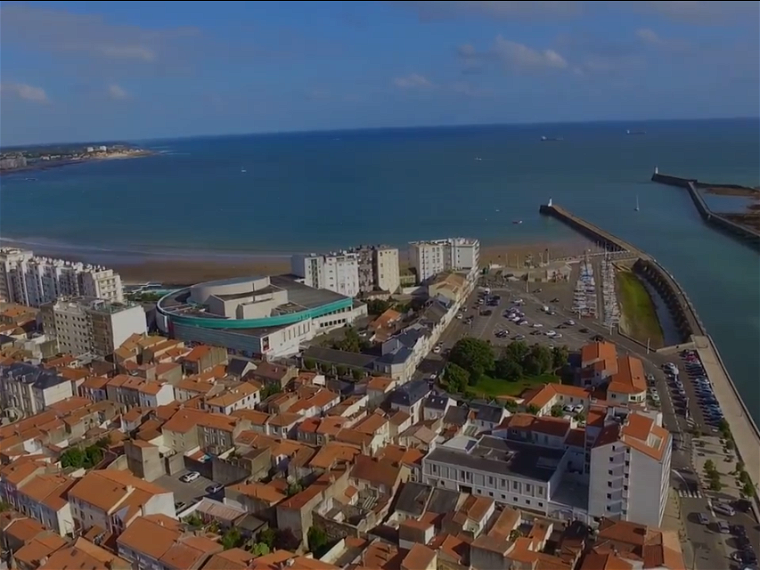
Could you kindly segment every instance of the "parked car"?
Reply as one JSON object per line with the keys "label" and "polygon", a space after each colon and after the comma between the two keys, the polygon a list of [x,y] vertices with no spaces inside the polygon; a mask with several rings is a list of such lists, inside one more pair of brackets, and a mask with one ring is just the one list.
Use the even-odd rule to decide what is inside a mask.
{"label": "parked car", "polygon": [[223,484],[217,483],[212,483],[214,484],[210,485],[205,488],[205,492],[210,495],[216,494],[224,488]]}
{"label": "parked car", "polygon": [[189,471],[180,477],[180,481],[181,481],[185,483],[189,483],[194,481],[200,478],[200,473],[196,471]]}

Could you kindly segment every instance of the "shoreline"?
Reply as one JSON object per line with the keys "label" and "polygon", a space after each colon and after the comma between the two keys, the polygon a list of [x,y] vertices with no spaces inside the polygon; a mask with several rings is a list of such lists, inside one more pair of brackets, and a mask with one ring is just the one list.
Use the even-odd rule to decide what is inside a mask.
{"label": "shoreline", "polygon": [[[290,272],[290,256],[301,252],[205,250],[185,250],[105,249],[41,241],[0,238],[0,247],[12,247],[32,250],[38,256],[60,258],[72,261],[105,266],[119,273],[125,285],[137,284],[154,281],[172,285],[194,283],[210,280],[257,274],[278,274]],[[579,255],[594,245],[590,240],[580,238],[569,240],[486,245],[481,245],[480,260],[481,265],[495,264],[508,267],[521,267],[531,258],[537,260],[548,251],[552,259]],[[408,251],[401,245],[399,264],[403,274],[408,265]]]}
{"label": "shoreline", "polygon": [[162,154],[159,152],[145,149],[141,149],[133,152],[122,153],[103,156],[94,156],[86,158],[55,161],[45,161],[46,165],[37,163],[19,168],[0,170],[0,177],[16,174],[26,174],[56,169],[71,166],[111,160],[121,160],[147,157]]}

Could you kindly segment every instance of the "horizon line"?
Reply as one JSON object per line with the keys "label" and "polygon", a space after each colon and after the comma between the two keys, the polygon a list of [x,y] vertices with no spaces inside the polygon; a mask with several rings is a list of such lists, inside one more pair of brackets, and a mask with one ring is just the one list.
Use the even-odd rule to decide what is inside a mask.
{"label": "horizon line", "polygon": [[727,117],[684,118],[664,119],[638,119],[634,120],[616,119],[574,120],[534,122],[510,122],[453,124],[392,126],[380,127],[354,127],[339,129],[313,129],[303,130],[299,129],[275,131],[256,131],[241,133],[212,133],[130,139],[106,139],[95,141],[90,139],[61,141],[45,143],[33,143],[4,146],[0,143],[0,150],[33,147],[41,147],[80,144],[125,143],[144,143],[156,141],[174,141],[192,139],[262,136],[293,135],[336,133],[348,133],[364,131],[392,131],[422,129],[468,128],[477,127],[519,127],[538,126],[592,124],[606,124],[627,123],[632,125],[639,124],[726,121],[760,121],[760,116],[735,116]]}

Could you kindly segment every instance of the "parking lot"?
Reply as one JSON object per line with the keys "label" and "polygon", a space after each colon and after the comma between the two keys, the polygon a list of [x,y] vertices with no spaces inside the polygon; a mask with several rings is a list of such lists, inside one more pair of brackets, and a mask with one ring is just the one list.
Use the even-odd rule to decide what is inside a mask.
{"label": "parking lot", "polygon": [[202,476],[192,482],[186,483],[181,481],[180,477],[189,471],[184,470],[176,475],[164,475],[155,480],[156,484],[174,493],[175,503],[182,503],[189,504],[207,495],[205,489],[214,482]]}

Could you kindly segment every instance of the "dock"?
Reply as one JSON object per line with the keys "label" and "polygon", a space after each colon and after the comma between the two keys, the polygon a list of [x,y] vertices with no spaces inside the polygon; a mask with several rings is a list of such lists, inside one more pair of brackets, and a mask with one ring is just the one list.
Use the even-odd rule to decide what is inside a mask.
{"label": "dock", "polygon": [[[737,453],[755,484],[760,476],[760,430],[742,399],[726,368],[712,339],[707,333],[686,293],[671,274],[654,259],[626,242],[551,202],[540,207],[540,212],[564,222],[587,237],[610,246],[613,251],[629,251],[639,257],[633,267],[657,289],[663,297],[685,336],[685,344],[680,348],[692,348],[697,351],[713,387],[715,395],[724,414],[729,421]],[[756,512],[760,513],[760,501],[756,494],[754,501]],[[677,351],[676,347],[665,347],[661,352]]]}
{"label": "dock", "polygon": [[699,188],[717,187],[744,188],[738,185],[720,184],[712,184],[702,183],[695,179],[688,179],[659,173],[656,168],[651,178],[653,182],[686,189],[699,214],[705,222],[737,239],[756,250],[760,250],[760,231],[758,231],[730,220],[718,213],[712,212],[699,191]]}

